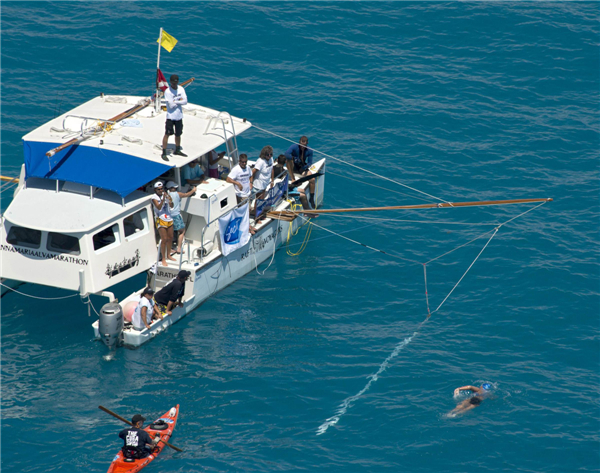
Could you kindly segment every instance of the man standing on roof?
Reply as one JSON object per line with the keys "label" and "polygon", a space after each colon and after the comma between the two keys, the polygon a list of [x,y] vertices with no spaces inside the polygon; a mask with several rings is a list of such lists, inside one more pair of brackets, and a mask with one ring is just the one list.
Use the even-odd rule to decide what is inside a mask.
{"label": "man standing on roof", "polygon": [[135,414],[132,419],[132,426],[119,432],[119,437],[124,440],[124,445],[122,449],[123,453],[126,458],[145,458],[150,454],[160,439],[157,435],[154,440],[150,436],[146,431],[142,429],[145,418],[139,414]]}
{"label": "man standing on roof", "polygon": [[181,151],[181,137],[183,130],[183,113],[182,106],[188,104],[187,96],[184,88],[178,85],[179,81],[179,76],[174,74],[170,76],[170,86],[166,89],[164,94],[167,106],[167,117],[165,129],[165,133],[162,144],[162,159],[168,162],[167,151],[168,137],[174,134],[175,138],[176,149],[174,154],[185,157],[188,156]]}
{"label": "man standing on roof", "polygon": [[[312,149],[308,148],[308,139],[306,136],[302,136],[299,141],[299,144],[294,144],[289,147],[285,154],[287,167],[290,178],[290,184],[296,180],[294,173],[298,173],[303,177],[313,174],[310,170],[313,160],[313,153]],[[315,208],[314,194],[315,190],[315,182],[314,178],[309,180],[309,184],[310,196],[309,201],[311,206]]]}
{"label": "man standing on roof", "polygon": [[154,298],[155,301],[161,314],[172,315],[172,311],[176,306],[183,307],[182,299],[185,292],[185,280],[191,275],[190,271],[181,270],[176,277],[159,291],[155,293]]}

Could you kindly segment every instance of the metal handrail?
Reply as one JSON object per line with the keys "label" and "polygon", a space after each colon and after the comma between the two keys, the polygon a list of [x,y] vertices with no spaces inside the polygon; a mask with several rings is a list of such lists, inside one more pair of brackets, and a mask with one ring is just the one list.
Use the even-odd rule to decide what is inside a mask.
{"label": "metal handrail", "polygon": [[[235,131],[234,121],[232,117],[229,112],[223,111],[219,112],[216,118],[221,119],[223,126],[224,135],[226,148],[228,149],[228,154],[230,158],[230,169],[232,168],[231,163],[231,155],[234,151],[239,155],[239,149],[237,143],[237,135]],[[225,114],[228,118],[231,124],[232,130],[232,144],[233,148],[229,151],[229,144],[228,146],[229,141],[227,138],[227,133],[224,120],[221,118],[221,114]]]}
{"label": "metal handrail", "polygon": [[156,287],[156,283],[158,270],[159,264],[160,255],[162,239],[159,238],[158,245],[157,255],[156,266],[156,272],[154,273],[153,284],[152,290],[155,291]]}

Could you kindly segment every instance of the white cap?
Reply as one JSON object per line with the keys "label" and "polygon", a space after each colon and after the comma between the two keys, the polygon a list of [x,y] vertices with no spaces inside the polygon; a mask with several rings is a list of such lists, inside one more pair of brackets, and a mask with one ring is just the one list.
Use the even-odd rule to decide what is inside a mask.
{"label": "white cap", "polygon": [[163,187],[163,183],[161,181],[157,181],[154,185],[154,188],[159,188]]}
{"label": "white cap", "polygon": [[174,187],[176,188],[179,186],[173,181],[169,181],[166,186],[169,189]]}

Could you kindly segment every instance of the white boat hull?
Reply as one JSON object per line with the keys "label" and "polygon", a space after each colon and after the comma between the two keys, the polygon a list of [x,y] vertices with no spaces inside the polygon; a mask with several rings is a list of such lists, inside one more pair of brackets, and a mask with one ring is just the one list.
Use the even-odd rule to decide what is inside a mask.
{"label": "white boat hull", "polygon": [[[172,311],[172,315],[152,323],[150,330],[144,329],[140,331],[130,328],[123,329],[123,345],[130,348],[136,348],[149,341],[157,335],[186,316],[210,297],[250,272],[254,270],[257,266],[273,257],[275,251],[285,244],[290,236],[307,223],[306,219],[299,217],[291,222],[269,219],[250,240],[245,246],[236,250],[225,257],[216,249],[207,256],[204,263],[194,272],[193,267],[183,266],[182,269],[190,270],[193,287],[191,295],[188,286],[191,281],[186,282],[186,295],[184,299],[183,307],[177,307]],[[323,180],[317,189],[315,199],[319,208],[323,202],[324,176],[320,176]],[[121,302],[122,308],[131,300],[139,300],[139,293],[134,293]],[[92,324],[96,340],[101,338],[98,329],[98,320]],[[285,201],[277,210],[290,207]]]}

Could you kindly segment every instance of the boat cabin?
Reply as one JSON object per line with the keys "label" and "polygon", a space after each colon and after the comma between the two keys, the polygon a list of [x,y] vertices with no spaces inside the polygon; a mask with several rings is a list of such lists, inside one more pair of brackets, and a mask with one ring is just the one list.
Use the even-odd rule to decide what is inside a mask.
{"label": "boat cabin", "polygon": [[[221,112],[190,104],[184,107],[185,129],[181,144],[188,157],[174,155],[173,139],[169,144],[167,161],[163,160],[161,144],[164,133],[165,112],[151,104],[144,105],[143,97],[115,97],[99,96],[47,123],[23,137],[25,161],[13,200],[3,216],[0,231],[0,249],[2,253],[1,277],[78,291],[82,294],[96,293],[148,269],[158,262],[158,235],[155,229],[151,200],[154,182],[174,180],[183,193],[189,188],[182,183],[181,168],[224,144],[228,154],[219,163],[224,176],[237,161],[236,135],[252,127],[250,123]],[[181,210],[186,227],[186,238],[193,242],[188,252],[201,256],[213,249],[218,217],[237,206],[234,187],[221,179],[209,179],[198,187],[196,195],[182,200]],[[140,109],[120,121],[112,120],[134,107]],[[75,143],[62,149],[57,147],[74,139]]]}

